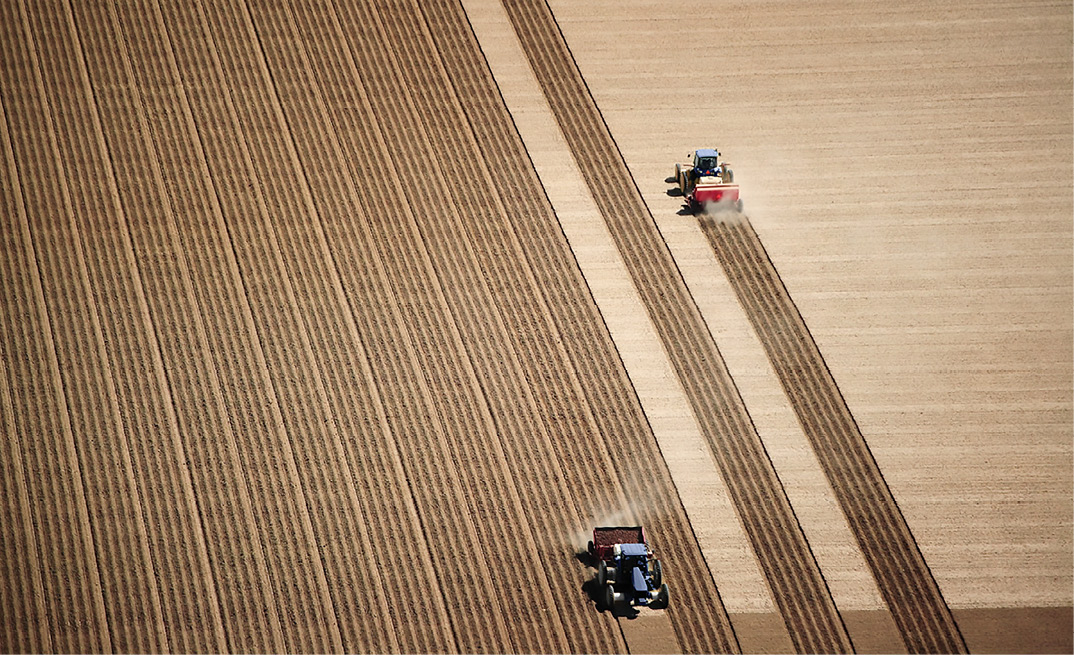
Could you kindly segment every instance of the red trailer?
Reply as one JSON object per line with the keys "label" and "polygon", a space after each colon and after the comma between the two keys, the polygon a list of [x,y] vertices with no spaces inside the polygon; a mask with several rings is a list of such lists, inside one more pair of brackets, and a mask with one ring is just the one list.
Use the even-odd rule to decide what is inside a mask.
{"label": "red trailer", "polygon": [[639,526],[615,526],[613,527],[596,527],[593,531],[593,538],[588,545],[589,554],[597,560],[609,561],[613,560],[613,548],[616,544],[633,543],[646,544],[643,527]]}

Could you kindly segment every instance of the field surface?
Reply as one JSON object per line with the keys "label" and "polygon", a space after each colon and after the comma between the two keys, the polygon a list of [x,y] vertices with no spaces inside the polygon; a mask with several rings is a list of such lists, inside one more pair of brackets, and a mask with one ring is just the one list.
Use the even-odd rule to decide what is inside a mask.
{"label": "field surface", "polygon": [[[1074,598],[1074,95],[1069,2],[726,2],[717,4],[547,0],[93,0],[0,1],[0,616],[2,652],[1072,652]],[[598,610],[583,547],[598,524],[644,525],[673,592],[668,611]],[[692,214],[665,180],[693,148],[716,146],[734,168],[745,210]]]}

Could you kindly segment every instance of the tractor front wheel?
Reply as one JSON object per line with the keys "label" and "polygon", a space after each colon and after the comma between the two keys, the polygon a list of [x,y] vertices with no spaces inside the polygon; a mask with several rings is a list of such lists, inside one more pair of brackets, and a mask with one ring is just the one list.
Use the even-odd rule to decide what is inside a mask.
{"label": "tractor front wheel", "polygon": [[665,609],[668,607],[670,598],[669,595],[669,588],[666,583],[661,585],[660,590],[658,591],[656,596],[649,605],[650,608],[655,609]]}

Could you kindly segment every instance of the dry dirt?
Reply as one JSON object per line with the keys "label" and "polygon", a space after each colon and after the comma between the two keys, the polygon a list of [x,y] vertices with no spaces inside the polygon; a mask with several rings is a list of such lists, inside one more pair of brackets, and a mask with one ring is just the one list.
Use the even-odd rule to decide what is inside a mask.
{"label": "dry dirt", "polygon": [[[1072,652],[1074,376],[1072,12],[1069,3],[724,2],[710,6],[635,0],[378,0],[345,2],[11,0],[0,4],[0,486],[0,650],[9,651],[512,652]],[[665,565],[674,598],[667,612],[599,612],[589,596],[591,571],[577,554],[593,524],[642,522]],[[717,146],[736,169],[746,213],[695,218],[663,181],[679,158],[701,146]]]}

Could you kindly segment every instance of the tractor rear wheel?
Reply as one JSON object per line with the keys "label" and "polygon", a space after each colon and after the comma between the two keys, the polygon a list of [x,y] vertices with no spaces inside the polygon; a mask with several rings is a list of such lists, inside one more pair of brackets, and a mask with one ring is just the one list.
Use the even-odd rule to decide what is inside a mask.
{"label": "tractor rear wheel", "polygon": [[599,587],[603,587],[607,586],[608,578],[608,571],[606,563],[603,560],[598,563],[598,567],[596,580]]}
{"label": "tractor rear wheel", "polygon": [[614,609],[614,590],[611,585],[607,585],[602,588],[600,599],[603,607],[608,610]]}
{"label": "tractor rear wheel", "polygon": [[662,583],[662,562],[658,559],[654,559],[652,566],[652,583],[654,587],[661,587]]}

